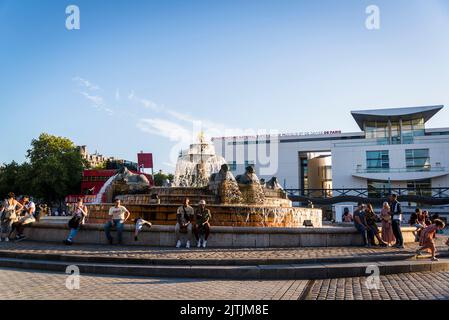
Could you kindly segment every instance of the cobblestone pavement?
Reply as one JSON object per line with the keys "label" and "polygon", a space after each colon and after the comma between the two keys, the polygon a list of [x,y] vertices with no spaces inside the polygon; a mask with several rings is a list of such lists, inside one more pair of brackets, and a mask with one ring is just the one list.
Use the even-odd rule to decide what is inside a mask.
{"label": "cobblestone pavement", "polygon": [[308,281],[304,280],[237,281],[221,280],[148,278],[92,275],[81,275],[79,290],[70,290],[65,286],[68,275],[61,273],[57,273],[0,268],[0,300],[44,299],[73,300],[83,299],[96,300],[136,300],[140,299],[151,300],[215,299],[230,300],[296,300],[304,298],[308,300],[424,300],[449,299],[449,272],[428,272],[380,276],[380,285],[378,289],[368,289],[365,284],[366,277]]}
{"label": "cobblestone pavement", "polygon": [[[81,245],[65,246],[61,244],[22,241],[18,243],[0,243],[0,250],[6,250],[15,252],[26,253],[67,254],[90,256],[125,257],[152,259],[234,259],[312,259],[328,257],[358,257],[398,253],[414,253],[417,248],[417,244],[410,244],[406,246],[405,250],[400,250],[392,248],[338,247],[308,248],[254,248],[242,249],[238,248],[224,249],[217,249],[213,248],[201,249],[194,248],[186,249],[142,247],[99,245]],[[442,243],[446,238],[440,237],[437,241],[440,252],[447,252],[448,248]]]}
{"label": "cobblestone pavement", "polygon": [[420,273],[412,273],[381,276],[378,289],[368,289],[366,285],[367,278],[363,277],[319,280],[313,282],[306,298],[308,300],[442,300],[440,299],[449,300],[449,272],[424,272]]}
{"label": "cobblestone pavement", "polygon": [[79,290],[69,290],[66,286],[67,275],[63,273],[56,273],[0,268],[0,300],[21,300],[25,299],[38,300],[44,299],[73,300],[85,299],[92,300],[136,300],[140,299],[151,300],[181,300],[185,299],[194,300],[200,299],[243,300],[268,300],[272,299],[281,300],[298,300],[306,287],[307,281],[292,280],[278,281],[236,281],[193,279],[169,279],[109,276],[81,275]]}

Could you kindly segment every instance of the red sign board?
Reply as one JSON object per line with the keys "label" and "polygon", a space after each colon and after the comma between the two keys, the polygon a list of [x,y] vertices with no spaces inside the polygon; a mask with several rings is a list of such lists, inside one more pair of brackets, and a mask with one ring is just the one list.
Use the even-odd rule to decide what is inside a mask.
{"label": "red sign board", "polygon": [[153,168],[153,160],[152,153],[139,153],[138,156],[138,164],[140,168]]}

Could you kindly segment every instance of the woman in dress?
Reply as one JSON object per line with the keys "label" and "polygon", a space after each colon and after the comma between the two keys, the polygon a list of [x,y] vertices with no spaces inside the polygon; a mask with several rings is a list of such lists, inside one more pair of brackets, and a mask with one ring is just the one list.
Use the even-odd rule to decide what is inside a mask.
{"label": "woman in dress", "polygon": [[388,203],[389,202],[384,202],[381,210],[382,230],[382,240],[390,246],[392,246],[396,241],[393,231],[392,226],[392,221],[390,213],[390,207]]}
{"label": "woman in dress", "polygon": [[434,222],[434,223],[422,230],[420,237],[420,244],[421,248],[418,249],[417,252],[418,255],[421,255],[423,250],[430,251],[431,255],[431,260],[434,261],[439,261],[436,257],[435,237],[437,232],[438,231],[444,229],[445,225],[443,221],[438,219],[437,218]]}

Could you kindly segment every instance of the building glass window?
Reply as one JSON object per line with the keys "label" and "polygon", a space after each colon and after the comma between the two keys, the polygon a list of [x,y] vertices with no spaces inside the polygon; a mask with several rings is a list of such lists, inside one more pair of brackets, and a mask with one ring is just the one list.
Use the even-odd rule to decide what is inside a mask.
{"label": "building glass window", "polygon": [[391,144],[401,144],[401,134],[400,123],[398,122],[391,122]]}
{"label": "building glass window", "polygon": [[413,137],[418,136],[424,136],[425,134],[424,120],[422,117],[421,119],[407,120],[403,120],[402,123],[402,139],[404,144],[408,144],[413,143]]}
{"label": "building glass window", "polygon": [[367,170],[367,171],[376,172],[381,171],[385,171],[389,169],[389,154],[388,150],[384,150],[382,151],[367,151],[366,154],[367,166],[366,164]]}
{"label": "building glass window", "polygon": [[426,180],[421,180],[407,181],[407,187],[409,196],[410,195],[419,195],[431,197],[432,196],[431,185],[431,179],[424,179]]}
{"label": "building glass window", "polygon": [[389,126],[388,122],[376,121],[365,122],[365,128],[366,138],[369,139],[376,139],[379,144],[389,144]]}
{"label": "building glass window", "polygon": [[430,162],[429,149],[407,149],[405,153],[406,153],[406,164],[407,170],[412,171],[425,171],[430,170],[431,167]]}
{"label": "building glass window", "polygon": [[306,158],[301,158],[301,169],[302,187],[302,195],[304,195],[304,190],[306,190],[309,188],[308,181],[308,159]]}
{"label": "building glass window", "polygon": [[388,194],[390,185],[388,181],[376,180],[369,180],[371,179],[367,180],[368,197],[371,198],[379,198],[386,197]]}

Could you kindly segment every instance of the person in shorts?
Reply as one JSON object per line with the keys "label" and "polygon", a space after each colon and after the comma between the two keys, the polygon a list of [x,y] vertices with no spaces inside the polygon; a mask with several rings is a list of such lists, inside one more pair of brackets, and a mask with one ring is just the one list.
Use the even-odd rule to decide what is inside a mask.
{"label": "person in shorts", "polygon": [[22,211],[24,214],[18,218],[19,220],[13,223],[11,232],[9,237],[11,238],[11,235],[14,230],[16,231],[15,241],[20,241],[26,239],[23,233],[26,225],[30,225],[36,221],[35,215],[36,213],[36,206],[34,202],[29,199],[31,198],[27,195],[23,197],[22,202],[23,207]]}

